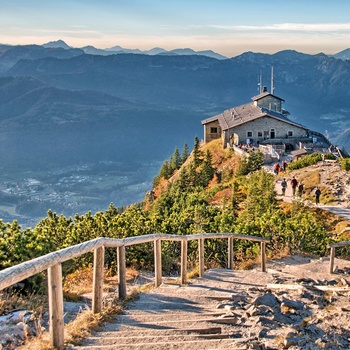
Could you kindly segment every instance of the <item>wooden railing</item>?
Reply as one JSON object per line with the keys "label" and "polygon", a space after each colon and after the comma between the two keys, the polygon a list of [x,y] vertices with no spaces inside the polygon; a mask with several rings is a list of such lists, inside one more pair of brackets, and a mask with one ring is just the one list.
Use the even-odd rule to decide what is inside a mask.
{"label": "wooden railing", "polygon": [[335,252],[335,248],[339,247],[343,247],[348,246],[350,245],[350,241],[345,241],[341,242],[333,243],[328,246],[330,249],[330,272],[331,274],[334,273],[334,264]]}
{"label": "wooden railing", "polygon": [[260,242],[261,248],[261,264],[262,272],[266,271],[265,245],[270,241],[266,238],[230,233],[207,233],[182,236],[163,234],[154,234],[121,239],[99,238],[60,250],[0,271],[0,290],[1,290],[47,269],[48,274],[49,320],[49,328],[52,346],[59,349],[64,347],[63,293],[62,288],[62,263],[94,250],[93,290],[92,303],[92,313],[98,313],[102,311],[103,288],[104,248],[117,248],[118,288],[119,298],[123,298],[127,295],[126,284],[126,269],[125,248],[132,245],[150,242],[154,242],[154,258],[155,286],[158,287],[162,282],[161,241],[181,241],[181,284],[186,284],[187,266],[187,242],[191,240],[198,240],[199,272],[199,277],[204,277],[204,239],[228,239],[228,268],[233,269],[233,239],[240,239]]}

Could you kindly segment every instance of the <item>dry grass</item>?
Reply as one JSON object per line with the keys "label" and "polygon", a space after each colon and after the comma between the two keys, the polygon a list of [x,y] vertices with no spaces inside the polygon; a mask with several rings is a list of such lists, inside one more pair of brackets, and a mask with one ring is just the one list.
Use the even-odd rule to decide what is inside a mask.
{"label": "dry grass", "polygon": [[[140,292],[148,290],[154,287],[148,284],[132,291],[124,300],[120,300],[114,292],[104,300],[103,310],[101,314],[93,314],[91,310],[86,310],[78,314],[76,318],[65,326],[65,344],[71,344],[78,345],[82,340],[90,335],[92,331],[98,330],[102,323],[111,320],[122,311],[128,302],[135,300]],[[82,294],[90,292],[92,289],[93,268],[86,268],[75,272],[66,277],[64,283],[64,291],[65,297],[71,300],[79,299]],[[21,296],[2,293],[0,301],[0,307],[4,312],[12,310],[19,307],[23,309],[41,311],[38,315],[38,324],[40,324],[41,314],[43,307],[39,305],[45,305],[45,310],[47,310],[47,297],[32,295],[28,300]],[[34,349],[45,350],[50,350],[54,349],[51,345],[50,335],[46,332],[42,333],[38,328],[38,336],[27,340],[25,345],[19,348],[22,350],[30,350]],[[114,290],[118,279],[115,277],[105,277],[105,282],[104,287],[106,290],[110,289]],[[134,280],[139,276],[139,272],[133,269],[127,269],[127,280]],[[112,284],[114,288],[110,288]]]}
{"label": "dry grass", "polygon": [[88,267],[83,269],[76,271],[68,275],[64,279],[63,288],[64,298],[65,300],[74,301],[78,301],[81,295],[92,292],[93,280],[93,267]]}
{"label": "dry grass", "polygon": [[[328,187],[322,185],[321,176],[321,169],[310,170],[310,168],[305,168],[297,170],[288,173],[289,177],[294,176],[298,179],[298,181],[304,183],[304,190],[303,199],[312,201],[310,202],[315,202],[315,198],[314,193],[315,187],[319,187],[321,191],[321,195],[320,202],[323,204],[328,204],[333,203],[337,200],[331,191]],[[278,175],[281,177],[285,177],[285,175]]]}
{"label": "dry grass", "polygon": [[[105,303],[101,314],[93,314],[91,310],[86,310],[78,314],[75,320],[65,325],[65,344],[79,345],[83,339],[91,335],[92,332],[99,330],[103,322],[111,321],[126,307],[127,303],[131,302],[137,299],[139,292],[148,290],[154,286],[146,285],[138,289],[135,289],[123,300],[118,299],[115,293],[105,300]],[[46,332],[37,337],[27,340],[26,344],[18,348],[21,350],[31,350],[35,349],[44,350],[50,350],[54,349],[50,343],[50,334]]]}
{"label": "dry grass", "polygon": [[65,342],[71,344],[80,344],[81,340],[89,336],[92,331],[97,331],[100,327],[104,319],[101,314],[95,314],[90,310],[86,310],[78,315],[74,321],[69,323],[65,327]]}
{"label": "dry grass", "polygon": [[[70,274],[65,277],[63,287],[64,299],[67,301],[78,301],[81,299],[81,295],[92,292],[93,280],[93,267],[88,267],[83,269],[76,271]],[[118,284],[118,277],[105,274],[104,279],[104,289],[107,293],[110,290],[114,290]],[[126,268],[126,281],[131,282],[135,281],[139,276],[140,272],[134,268]]]}
{"label": "dry grass", "polygon": [[319,186],[320,184],[321,177],[319,169],[316,169],[311,171],[305,172],[301,172],[298,174],[298,178],[299,182],[303,182],[303,185],[304,183],[306,193],[309,193],[306,191],[310,191],[310,188],[312,188],[316,186]]}
{"label": "dry grass", "polygon": [[269,259],[267,260],[277,259],[281,259],[286,258],[291,256],[291,252],[289,247],[283,247],[283,248],[277,251],[275,251],[273,257],[272,255],[267,257]]}
{"label": "dry grass", "polygon": [[236,264],[235,262],[235,267],[233,268],[240,270],[250,270],[254,268],[257,264],[261,263],[261,261],[257,259],[251,259],[237,262]]}
{"label": "dry grass", "polygon": [[209,203],[212,205],[221,205],[225,202],[227,202],[231,200],[232,196],[232,187],[228,187],[230,188],[226,188],[215,193],[213,197],[209,199]]}
{"label": "dry grass", "polygon": [[43,307],[47,309],[47,297],[42,295],[34,294],[24,295],[17,292],[9,290],[1,291],[0,296],[0,315],[7,314],[15,309],[19,309],[28,310],[34,312],[34,314],[38,313]]}
{"label": "dry grass", "polygon": [[190,271],[186,274],[187,279],[191,279],[199,277],[199,267],[196,267]]}
{"label": "dry grass", "polygon": [[[82,339],[89,336],[92,331],[98,330],[104,320],[103,316],[99,314],[93,314],[91,310],[87,310],[77,315],[75,320],[71,322],[65,326],[65,344],[72,344],[76,345],[80,343]],[[24,346],[19,347],[20,350],[31,350],[35,349],[42,350],[52,350],[55,348],[51,345],[51,341],[49,333],[45,332],[37,337],[29,339]]]}
{"label": "dry grass", "polygon": [[18,349],[21,350],[55,350],[55,348],[51,345],[50,336],[48,333],[44,333],[44,334],[38,337],[30,339],[25,345],[19,347]]}

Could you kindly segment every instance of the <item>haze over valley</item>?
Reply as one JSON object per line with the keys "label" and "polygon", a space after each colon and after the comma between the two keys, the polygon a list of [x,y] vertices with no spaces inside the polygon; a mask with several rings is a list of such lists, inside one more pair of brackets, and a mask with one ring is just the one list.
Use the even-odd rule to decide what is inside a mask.
{"label": "haze over valley", "polygon": [[20,46],[0,45],[0,164],[1,168],[0,215],[6,222],[17,218],[22,225],[34,226],[50,209],[68,216],[106,209],[111,201],[117,206],[124,206],[142,200],[146,191],[152,188],[152,181],[163,161],[171,155],[176,147],[181,151],[185,142],[192,148],[194,136],[202,137],[201,120],[221,112],[228,108],[249,102],[252,97],[258,94],[258,76],[262,74],[263,84],[270,88],[271,67],[274,67],[275,94],[285,100],[284,106],[291,114],[291,119],[328,136],[333,143],[350,151],[350,107],[349,90],[350,67],[347,50],[331,57],[324,54],[311,55],[289,50],[271,54],[248,52],[230,59],[211,51],[199,52],[180,50],[130,53],[125,49],[104,53],[97,51],[91,54],[92,48],[71,48],[62,41],[47,45],[30,45]]}

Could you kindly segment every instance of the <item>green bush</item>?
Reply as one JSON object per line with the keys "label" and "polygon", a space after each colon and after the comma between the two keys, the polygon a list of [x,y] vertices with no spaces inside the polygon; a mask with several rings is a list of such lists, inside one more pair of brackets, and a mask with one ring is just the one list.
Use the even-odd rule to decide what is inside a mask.
{"label": "green bush", "polygon": [[344,158],[340,160],[340,163],[343,170],[349,171],[350,169],[350,158]]}
{"label": "green bush", "polygon": [[308,155],[298,160],[294,161],[293,161],[288,165],[288,169],[291,170],[295,170],[299,169],[312,165],[316,164],[323,159],[321,153],[314,153],[309,155]]}

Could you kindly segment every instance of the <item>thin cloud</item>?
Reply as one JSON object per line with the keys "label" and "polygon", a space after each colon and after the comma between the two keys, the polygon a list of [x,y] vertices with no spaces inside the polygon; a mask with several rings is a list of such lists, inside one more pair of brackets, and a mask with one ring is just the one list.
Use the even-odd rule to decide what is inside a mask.
{"label": "thin cloud", "polygon": [[350,31],[350,23],[319,23],[315,24],[301,23],[283,23],[279,24],[275,24],[256,26],[235,26],[215,25],[211,25],[212,28],[241,31],[286,31],[321,32],[337,32]]}

